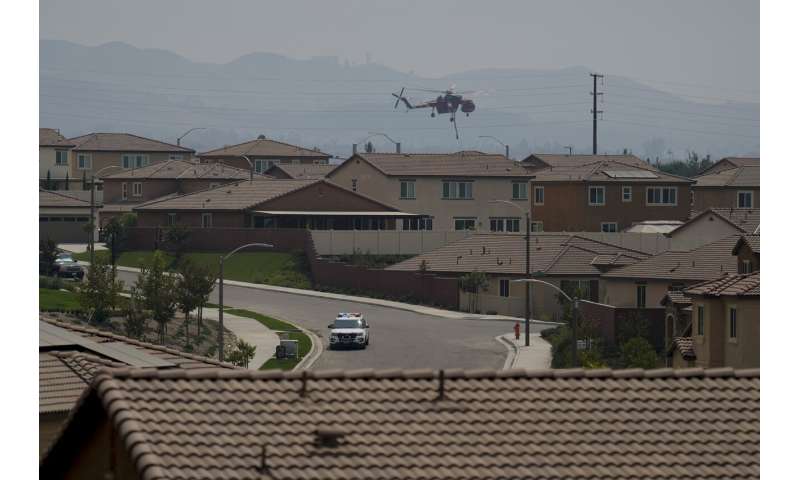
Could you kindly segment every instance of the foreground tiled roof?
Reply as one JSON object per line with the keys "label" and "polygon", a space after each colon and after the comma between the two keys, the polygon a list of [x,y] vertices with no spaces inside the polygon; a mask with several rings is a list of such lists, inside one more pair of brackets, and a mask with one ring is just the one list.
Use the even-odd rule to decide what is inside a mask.
{"label": "foreground tiled roof", "polygon": [[450,154],[407,154],[385,153],[360,153],[351,157],[343,165],[355,160],[365,161],[386,175],[391,176],[418,176],[471,177],[480,176],[487,177],[520,177],[531,178],[535,175],[521,166],[518,162],[507,159],[504,155],[488,154],[477,152],[464,151]]}
{"label": "foreground tiled roof", "polygon": [[575,167],[605,161],[615,162],[621,164],[636,167],[654,170],[656,168],[643,160],[633,155],[586,155],[578,154],[572,155],[550,154],[533,154],[523,160],[523,164],[537,163],[541,162],[552,167]]}
{"label": "foreground tiled roof", "polygon": [[291,178],[296,179],[318,179],[323,178],[334,169],[337,165],[325,164],[275,164],[266,172],[268,173],[272,170],[281,170]]}
{"label": "foreground tiled roof", "polygon": [[90,202],[79,199],[60,192],[45,190],[41,188],[39,190],[39,208],[43,207],[84,208],[90,208]]}
{"label": "foreground tiled roof", "polygon": [[734,245],[739,239],[739,235],[733,235],[689,251],[666,251],[640,261],[636,263],[613,270],[602,276],[609,278],[644,279],[685,280],[703,281],[717,278],[724,273],[737,273],[737,258],[731,254]]}
{"label": "foreground tiled roof", "polygon": [[91,133],[89,134],[69,139],[69,141],[75,144],[74,150],[79,151],[104,151],[121,152],[125,151],[134,152],[162,152],[193,153],[195,150],[127,133]]}
{"label": "foreground tiled roof", "polygon": [[683,359],[688,360],[696,360],[696,354],[694,348],[694,343],[692,337],[675,337],[671,346],[669,350],[669,354],[677,348]]}
{"label": "foreground tiled roof", "polygon": [[[128,365],[94,354],[85,352],[73,346],[54,349],[50,348],[44,349],[40,344],[39,363],[39,405],[40,413],[53,413],[69,411],[100,368],[112,366],[123,367]],[[224,367],[229,370],[233,366],[208,358],[106,332],[98,329],[61,321],[42,315],[40,321],[59,327],[96,343],[123,342],[143,352],[173,364],[173,368],[192,370]]]}
{"label": "foreground tiled roof", "polygon": [[719,297],[720,296],[742,296],[757,297],[760,293],[760,271],[747,274],[743,274],[725,275],[713,280],[695,285],[684,290],[685,293],[691,295],[698,295]]}
{"label": "foreground tiled roof", "polygon": [[39,147],[72,147],[73,143],[67,140],[58,130],[50,128],[39,128]]}
{"label": "foreground tiled roof", "polygon": [[695,177],[696,183],[694,187],[698,188],[709,187],[749,187],[758,188],[760,185],[760,167],[756,165],[754,166],[746,166],[731,168],[702,175]]}
{"label": "foreground tiled roof", "polygon": [[328,158],[332,156],[320,151],[305,148],[269,139],[258,139],[235,145],[227,146],[199,154],[198,157],[239,157],[243,155],[258,157],[303,157]]}
{"label": "foreground tiled roof", "polygon": [[71,462],[69,446],[82,427],[98,418],[108,418],[141,479],[393,479],[413,480],[562,479],[699,478],[708,479],[759,478],[760,376],[758,369],[615,370],[471,371],[417,371],[221,372],[139,371],[112,370],[98,376],[61,437],[40,465],[40,479],[59,473]]}
{"label": "foreground tiled roof", "polygon": [[638,167],[614,161],[605,160],[587,164],[572,166],[562,166],[540,169],[535,171],[536,176],[535,183],[550,182],[566,182],[570,181],[604,183],[636,183],[655,184],[664,183],[677,184],[681,183],[686,184],[692,183],[691,179],[670,174],[650,168]]}
{"label": "foreground tiled roof", "polygon": [[178,160],[173,160],[149,165],[145,167],[129,170],[104,176],[104,180],[147,179],[204,179],[212,180],[216,179],[225,180],[250,179],[250,171],[219,163],[201,164]]}
{"label": "foreground tiled roof", "polygon": [[[526,241],[523,235],[505,234],[474,234],[460,240],[454,241],[439,248],[388,267],[387,270],[397,270],[416,271],[424,259],[430,272],[463,272],[482,271],[488,273],[525,274]],[[550,275],[598,275],[609,267],[623,265],[646,258],[648,254],[632,250],[570,234],[533,234],[531,240],[531,272],[541,272]]]}

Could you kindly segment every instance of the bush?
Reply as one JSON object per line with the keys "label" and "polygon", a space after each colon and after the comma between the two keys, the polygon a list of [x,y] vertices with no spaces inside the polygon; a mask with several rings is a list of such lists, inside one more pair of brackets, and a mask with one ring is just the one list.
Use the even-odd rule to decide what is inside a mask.
{"label": "bush", "polygon": [[634,337],[626,342],[621,349],[622,360],[624,368],[638,368],[649,369],[656,368],[658,361],[658,356],[655,350],[646,339],[639,337]]}

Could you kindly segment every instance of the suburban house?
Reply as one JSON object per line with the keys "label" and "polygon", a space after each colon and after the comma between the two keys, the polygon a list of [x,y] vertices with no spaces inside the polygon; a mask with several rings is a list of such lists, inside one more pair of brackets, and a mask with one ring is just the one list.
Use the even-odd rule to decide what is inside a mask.
{"label": "suburban house", "polygon": [[[84,243],[88,241],[88,234],[85,229],[91,217],[91,206],[90,202],[71,196],[63,192],[50,191],[39,188],[39,240],[49,239],[57,243]],[[102,205],[96,204],[98,210]]]}
{"label": "suburban house", "polygon": [[[74,144],[61,135],[58,129],[46,128],[39,128],[39,178],[40,186],[51,189],[67,189],[64,183],[69,176],[71,183],[78,183],[81,179],[70,175],[69,164],[69,150],[74,147]],[[51,182],[50,186],[45,185],[49,176]]]}
{"label": "suburban house", "polygon": [[760,209],[744,208],[711,208],[700,212],[693,212],[691,219],[666,235],[671,238],[671,250],[690,250],[698,247],[732,235],[753,234],[760,231]]}
{"label": "suburban house", "polygon": [[39,320],[39,440],[40,456],[58,434],[73,407],[101,369],[132,367],[143,370],[193,370],[213,368],[234,369],[232,365],[218,362],[212,359],[136,340],[97,329],[62,321],[43,314]]}
{"label": "suburban house", "polygon": [[134,207],[151,201],[212,188],[236,181],[249,179],[252,172],[222,164],[203,164],[182,160],[173,160],[104,176],[104,207],[101,213],[101,225],[114,216],[127,212],[131,212]]}
{"label": "suburban house", "polygon": [[625,370],[595,369],[486,371],[381,370],[284,372],[278,371],[145,371],[129,368],[101,372],[78,404],[61,436],[40,463],[40,478],[189,479],[325,479],[391,479],[424,480],[438,478],[494,480],[516,478],[580,479],[601,478],[649,478],[758,479],[760,474],[760,375],[759,369]]}
{"label": "suburban house", "polygon": [[529,181],[534,175],[514,161],[503,156],[470,151],[447,154],[357,153],[332,170],[326,177],[332,182],[352,191],[362,193],[403,210],[424,214],[427,218],[407,219],[397,228],[404,230],[430,230],[449,231],[473,230],[481,232],[525,232],[525,214],[529,206]]}
{"label": "suburban house", "polygon": [[331,155],[315,149],[309,149],[269,139],[259,135],[257,139],[235,145],[229,146],[198,154],[198,156],[202,162],[211,163],[221,162],[231,166],[247,170],[254,169],[255,173],[265,173],[273,164],[328,164]]}
{"label": "suburban house", "polygon": [[279,179],[319,179],[324,178],[337,166],[329,164],[299,164],[277,163],[267,169],[264,173],[269,176]]}
{"label": "suburban house", "polygon": [[581,154],[570,155],[556,154],[542,154],[536,153],[530,155],[521,161],[521,165],[534,171],[547,169],[556,167],[560,168],[565,167],[569,167],[573,168],[605,161],[617,163],[637,168],[656,170],[656,167],[641,159],[633,155],[628,154],[618,155],[603,155]]}
{"label": "suburban house", "polygon": [[699,211],[711,208],[737,208],[756,209],[760,208],[760,158],[735,158],[729,157],[720,160],[694,179],[696,182],[693,186],[693,209]]}
{"label": "suburban house", "polygon": [[667,251],[610,271],[602,275],[605,285],[608,304],[619,307],[658,308],[662,306],[661,302],[670,290],[681,290],[696,283],[712,280],[724,274],[735,274],[737,270],[737,257],[731,254],[741,235],[733,235],[688,251]]}
{"label": "suburban house", "polygon": [[[460,310],[470,311],[470,302],[480,311],[523,317],[525,310],[525,284],[512,281],[526,277],[526,243],[524,235],[504,234],[474,234],[386,268],[389,270],[419,271],[423,270],[441,276],[460,277],[471,272],[483,272],[489,278],[485,290],[474,292],[460,291]],[[575,235],[542,233],[531,236],[531,271],[533,276],[587,300],[606,303],[607,292],[601,277],[603,273],[629,265],[647,258],[648,254]],[[540,284],[533,284],[531,288],[532,304],[532,315],[539,320],[556,320],[563,311],[556,290]]]}
{"label": "suburban house", "polygon": [[656,170],[610,160],[605,160],[576,166],[558,166],[535,170],[536,178],[531,181],[532,193],[530,197],[532,220],[536,230],[553,231],[621,232],[637,222],[658,220],[681,221],[688,219],[690,211],[690,188],[692,180]]}
{"label": "suburban house", "polygon": [[[75,146],[70,150],[70,176],[82,179],[84,174],[88,180],[93,173],[103,171],[100,176],[118,172],[122,169],[128,170],[171,160],[187,160],[194,154],[194,150],[187,148],[127,133],[92,133],[69,139]],[[109,168],[112,166],[122,167],[115,169]]]}
{"label": "suburban house", "polygon": [[375,230],[394,229],[396,218],[416,218],[418,215],[402,212],[392,206],[341,187],[326,180],[278,180],[262,178],[256,178],[170,198],[148,202],[132,209],[137,215],[137,227],[158,227],[178,224],[197,228],[291,228],[323,230],[329,229],[356,230]]}

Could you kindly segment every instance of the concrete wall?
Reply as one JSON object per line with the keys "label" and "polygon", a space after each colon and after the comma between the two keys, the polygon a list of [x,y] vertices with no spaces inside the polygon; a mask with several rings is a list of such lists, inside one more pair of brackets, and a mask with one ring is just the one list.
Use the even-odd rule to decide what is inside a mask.
{"label": "concrete wall", "polygon": [[[629,184],[632,188],[632,201],[622,202],[622,184],[614,183],[598,183],[572,182],[566,183],[544,182],[537,184],[535,178],[532,182],[531,192],[534,187],[544,187],[544,203],[533,205],[533,220],[543,222],[544,231],[560,232],[600,231],[602,222],[616,222],[619,232],[629,227],[635,222],[650,220],[687,220],[690,212],[690,193],[689,186],[684,184],[660,185]],[[669,186],[677,188],[677,206],[647,206],[646,201],[646,190],[648,186]],[[589,206],[589,186],[605,186],[605,206]],[[531,193],[531,204],[534,199]]]}
{"label": "concrete wall", "polygon": [[681,251],[691,250],[707,244],[730,236],[734,234],[741,233],[741,231],[712,212],[708,212],[695,219],[692,223],[685,226],[675,231],[670,234],[672,250]]}
{"label": "concrete wall", "polygon": [[[353,180],[355,180],[356,191],[398,208],[402,211],[432,216],[432,229],[439,231],[454,231],[454,217],[476,217],[476,230],[486,232],[490,230],[490,217],[515,217],[520,219],[520,230],[525,231],[525,215],[516,208],[505,204],[489,204],[490,200],[503,200],[512,201],[524,211],[529,210],[529,202],[525,200],[512,200],[512,193],[512,178],[466,177],[453,176],[443,177],[403,177],[402,180],[415,180],[416,199],[400,199],[400,177],[388,177],[367,163],[355,158],[337,169],[329,179],[335,183],[349,190],[353,190]],[[473,180],[473,200],[450,200],[442,199],[442,180]],[[527,182],[526,178],[518,178],[513,181]]]}
{"label": "concrete wall", "polygon": [[692,208],[697,211],[701,211],[711,207],[728,208],[738,208],[738,191],[753,191],[753,203],[752,208],[760,208],[760,188],[756,187],[693,187],[694,202]]}

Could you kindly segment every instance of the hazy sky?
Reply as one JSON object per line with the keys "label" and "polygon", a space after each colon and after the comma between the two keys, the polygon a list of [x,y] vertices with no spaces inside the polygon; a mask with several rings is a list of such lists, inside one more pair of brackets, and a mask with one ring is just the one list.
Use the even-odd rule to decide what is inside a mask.
{"label": "hazy sky", "polygon": [[362,64],[368,52],[373,61],[404,71],[433,76],[486,67],[553,68],[582,65],[603,73],[631,76],[667,90],[710,93],[729,98],[757,101],[759,85],[759,3],[755,0],[683,0],[413,1],[301,0],[297,1],[237,0],[40,0],[40,38],[69,40],[89,46],[119,40],[141,47],[166,49],[199,61],[225,62],[247,53],[262,51],[302,58],[319,55],[335,55]]}

